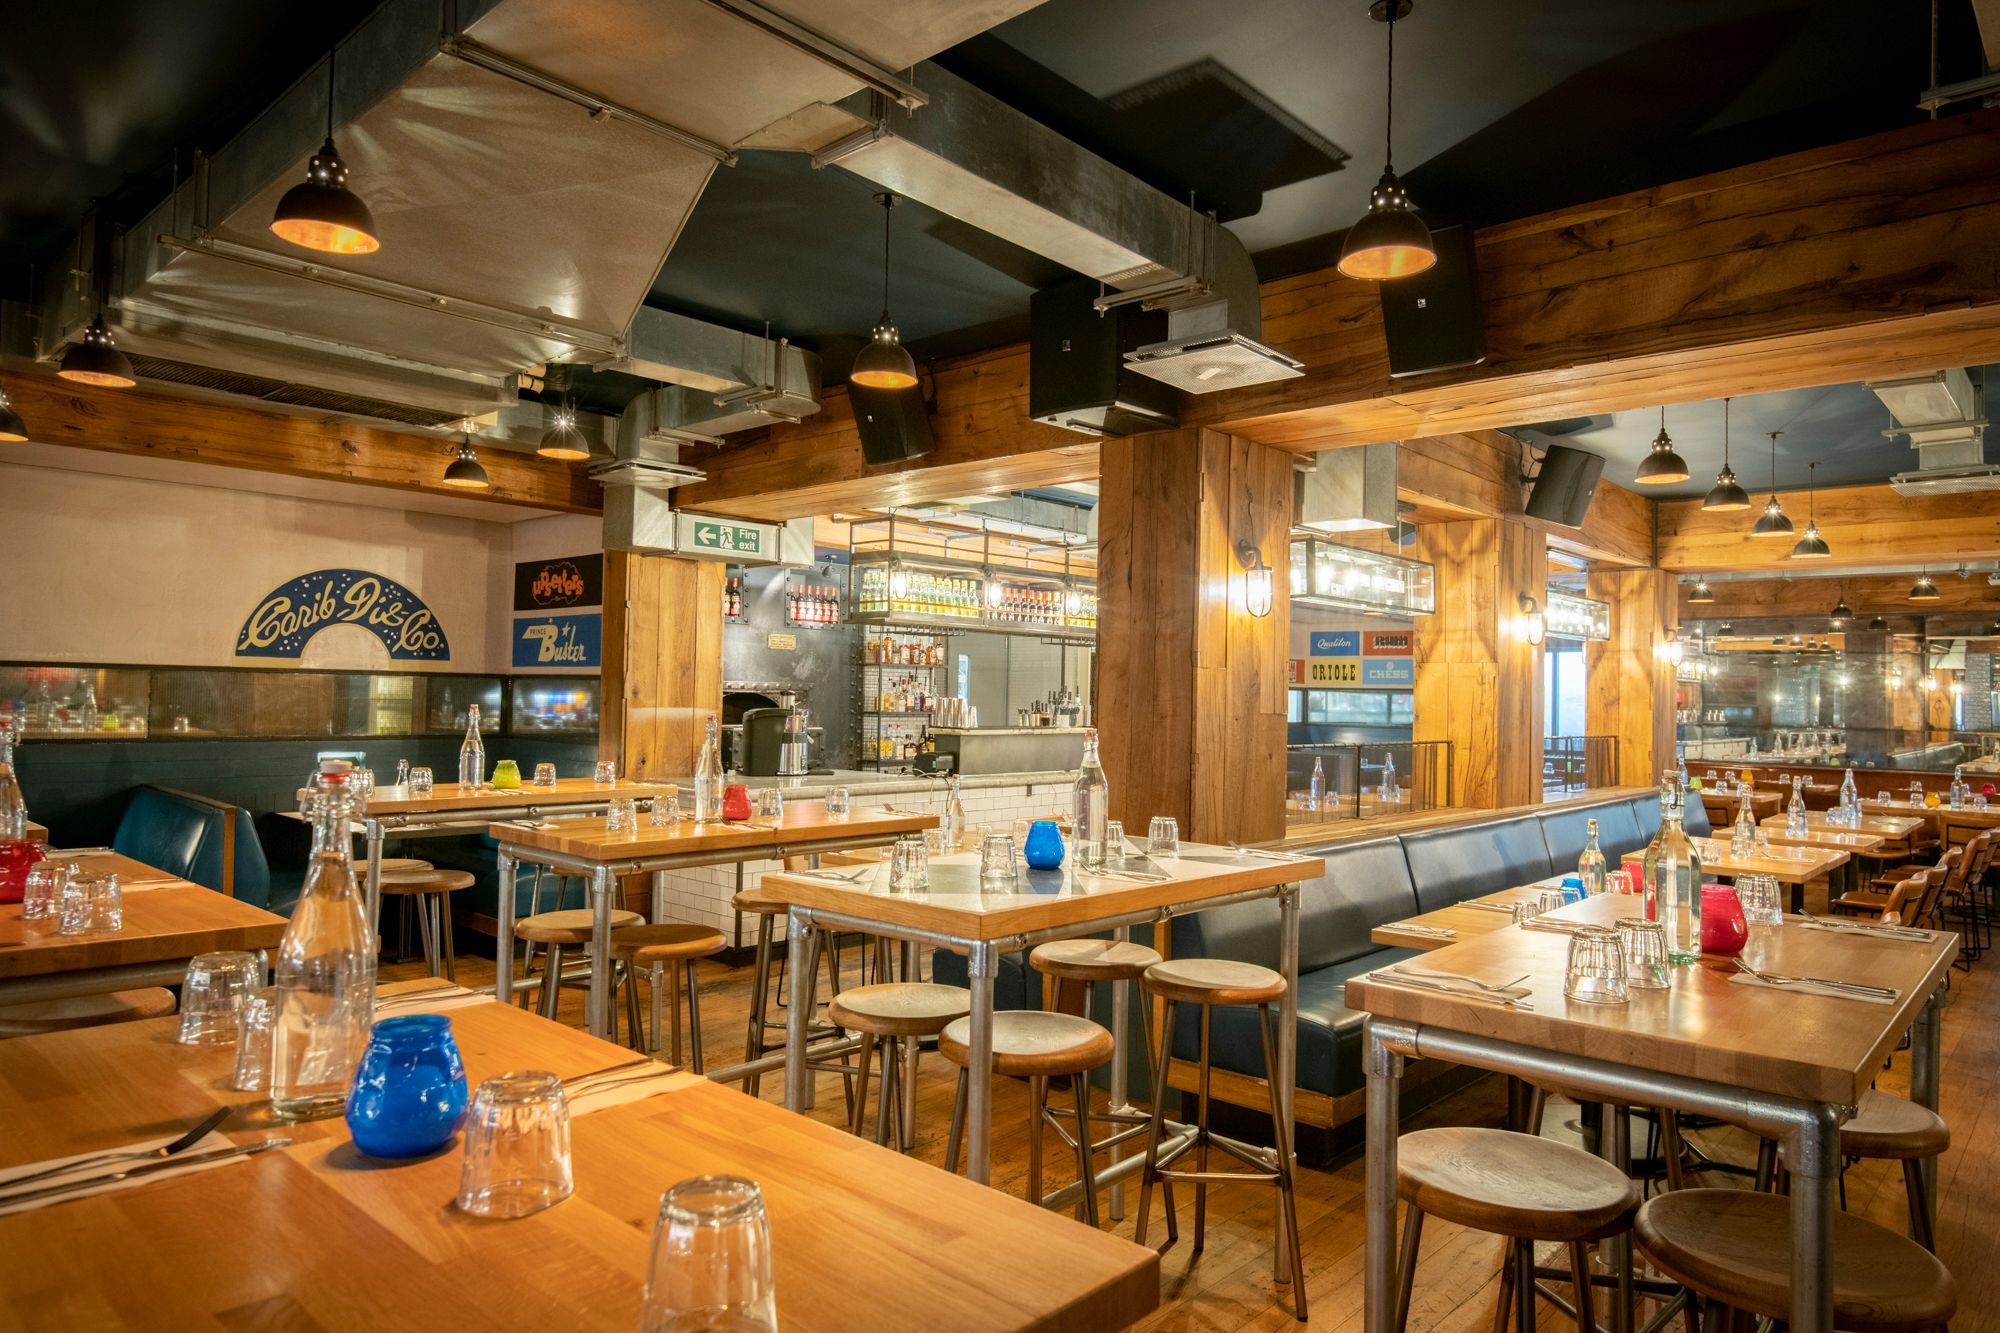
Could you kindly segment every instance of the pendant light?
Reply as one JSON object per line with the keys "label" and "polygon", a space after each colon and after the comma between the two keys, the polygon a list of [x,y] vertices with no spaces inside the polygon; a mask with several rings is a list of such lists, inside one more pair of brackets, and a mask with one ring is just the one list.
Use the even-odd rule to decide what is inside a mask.
{"label": "pendant light", "polygon": [[550,424],[542,436],[536,451],[539,456],[553,460],[570,461],[586,460],[590,457],[589,443],[578,429],[573,408],[567,402],[550,417]]}
{"label": "pendant light", "polygon": [[128,357],[117,348],[100,312],[94,316],[78,343],[72,345],[64,354],[57,373],[59,377],[74,382],[109,388],[130,388],[136,384],[136,373]]}
{"label": "pendant light", "polygon": [[490,481],[485,470],[478,460],[469,433],[463,439],[452,460],[447,466],[442,479],[444,484],[468,490],[489,489]]}
{"label": "pendant light", "polygon": [[287,191],[276,208],[269,228],[288,243],[315,251],[345,255],[366,255],[381,249],[375,222],[366,203],[346,186],[347,170],[334,145],[334,69],[336,46],[328,54],[327,136],[320,150],[309,159],[306,180]]}
{"label": "pendant light", "polygon": [[1878,614],[1869,621],[1867,628],[1872,631],[1885,631],[1888,627],[1887,620]]}
{"label": "pendant light", "polygon": [[1832,629],[1837,630],[1844,629],[1853,618],[1854,612],[1845,601],[1843,589],[1839,598],[1829,614],[1829,624]]}
{"label": "pendant light", "polygon": [[1912,587],[1908,596],[1908,600],[1926,602],[1940,600],[1940,593],[1926,570],[1920,572],[1920,577]]}
{"label": "pendant light", "polygon": [[1751,530],[1752,536],[1776,537],[1792,535],[1794,528],[1792,521],[1783,512],[1776,490],[1775,450],[1777,440],[1781,432],[1773,430],[1770,434],[1771,446],[1771,494],[1764,511]]}
{"label": "pendant light", "polygon": [[1730,446],[1729,417],[1731,399],[1724,398],[1725,429],[1724,434],[1725,458],[1715,484],[1703,500],[1702,510],[1716,512],[1737,511],[1749,508],[1751,503],[1749,495],[1739,483],[1729,464]]}
{"label": "pendant light", "polygon": [[856,357],[850,372],[849,382],[862,387],[899,390],[914,388],[918,382],[913,358],[900,341],[900,335],[889,311],[890,255],[890,220],[893,209],[899,201],[898,196],[884,191],[873,196],[884,210],[883,305],[881,315],[868,343]]}
{"label": "pendant light", "polygon": [[1715,599],[1711,588],[1704,578],[1698,578],[1690,592],[1687,600],[1692,604],[1699,604],[1712,603]]}
{"label": "pendant light", "polygon": [[1809,508],[1809,520],[1806,529],[1790,553],[1791,559],[1823,559],[1831,556],[1830,547],[1822,538],[1816,525],[1813,484],[1811,478],[1816,466],[1816,461],[1808,464],[1809,474],[1808,490]]}
{"label": "pendant light", "polygon": [[1665,410],[1663,405],[1660,411],[1660,429],[1653,441],[1650,452],[1637,469],[1634,482],[1644,485],[1662,485],[1686,481],[1690,474],[1685,462],[1674,449],[1665,425]]}
{"label": "pendant light", "polygon": [[1412,276],[1430,269],[1438,260],[1429,227],[1415,213],[1393,167],[1393,43],[1395,22],[1411,13],[1411,0],[1373,0],[1369,7],[1370,17],[1388,25],[1388,78],[1386,94],[1385,169],[1370,195],[1368,210],[1347,232],[1336,268],[1350,278],[1379,281]]}
{"label": "pendant light", "polygon": [[4,388],[0,388],[0,442],[26,442],[29,438],[25,423],[16,410],[12,406]]}

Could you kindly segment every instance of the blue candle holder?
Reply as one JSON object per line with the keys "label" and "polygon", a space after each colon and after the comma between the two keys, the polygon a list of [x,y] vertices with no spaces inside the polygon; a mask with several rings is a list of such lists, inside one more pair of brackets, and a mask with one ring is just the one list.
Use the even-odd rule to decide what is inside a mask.
{"label": "blue candle holder", "polygon": [[1058,826],[1054,820],[1038,820],[1031,823],[1023,848],[1024,859],[1032,869],[1052,869],[1060,866],[1064,858],[1065,846]]}
{"label": "blue candle holder", "polygon": [[469,1096],[468,1082],[448,1017],[441,1015],[406,1015],[377,1021],[357,1071],[344,1114],[356,1147],[367,1155],[389,1159],[421,1156],[441,1148],[456,1135],[466,1119]]}

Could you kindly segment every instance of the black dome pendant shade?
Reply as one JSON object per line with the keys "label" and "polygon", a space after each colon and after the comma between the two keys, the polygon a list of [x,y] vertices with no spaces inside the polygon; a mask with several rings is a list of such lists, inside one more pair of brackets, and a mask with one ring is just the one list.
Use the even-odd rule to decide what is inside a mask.
{"label": "black dome pendant shade", "polygon": [[129,388],[136,384],[136,373],[128,357],[118,349],[100,313],[94,317],[79,341],[66,351],[59,365],[58,376],[70,381],[102,387]]}
{"label": "black dome pendant shade", "polygon": [[294,245],[320,252],[347,255],[369,255],[381,249],[375,222],[366,203],[346,186],[347,170],[338,153],[333,140],[334,52],[328,52],[327,136],[320,150],[309,159],[306,180],[287,191],[275,209],[270,228],[275,235]]}
{"label": "black dome pendant shade", "polygon": [[578,461],[590,458],[589,443],[577,427],[573,409],[566,403],[553,416],[538,445],[536,452],[541,457],[563,461]]}
{"label": "black dome pendant shade", "polygon": [[445,471],[442,480],[444,484],[468,490],[487,489],[490,485],[490,481],[484,468],[479,462],[470,437],[466,436]]}
{"label": "black dome pendant shade", "polygon": [[1428,225],[1414,212],[1393,166],[1393,43],[1395,22],[1411,11],[1411,0],[1372,0],[1369,16],[1388,25],[1387,120],[1385,130],[1385,169],[1371,192],[1368,211],[1348,230],[1336,268],[1346,277],[1384,282],[1428,271],[1438,260]]}
{"label": "black dome pendant shade", "polygon": [[1809,475],[1808,495],[1809,501],[1809,520],[1804,532],[1790,553],[1791,559],[1825,559],[1831,556],[1830,548],[1817,529],[1813,493],[1814,489],[1810,479],[1816,467],[1816,462],[1808,463]]}
{"label": "black dome pendant shade", "polygon": [[899,199],[895,194],[884,192],[873,196],[884,211],[883,308],[868,344],[857,354],[849,375],[850,383],[868,388],[900,390],[914,388],[918,382],[914,360],[900,341],[900,333],[889,312],[890,242],[890,216]]}
{"label": "black dome pendant shade", "polygon": [[1724,398],[1725,429],[1724,433],[1725,459],[1714,486],[1704,498],[1702,505],[1704,511],[1722,512],[1748,509],[1752,503],[1749,495],[1739,483],[1729,464],[1730,442],[1729,421],[1730,399]]}
{"label": "black dome pendant shade", "polygon": [[1778,537],[1792,535],[1794,528],[1792,521],[1784,513],[1776,491],[1775,455],[1776,441],[1781,432],[1770,431],[1772,467],[1772,491],[1764,511],[1751,530],[1751,535],[1763,537]]}
{"label": "black dome pendant shade", "polygon": [[1652,443],[1650,452],[1637,469],[1634,480],[1637,484],[1650,485],[1673,484],[1687,480],[1690,474],[1685,462],[1675,450],[1665,425],[1665,409],[1662,405],[1660,417],[1660,430]]}
{"label": "black dome pendant shade", "polygon": [[19,414],[13,407],[4,389],[0,389],[0,442],[27,442],[29,438],[25,423]]}

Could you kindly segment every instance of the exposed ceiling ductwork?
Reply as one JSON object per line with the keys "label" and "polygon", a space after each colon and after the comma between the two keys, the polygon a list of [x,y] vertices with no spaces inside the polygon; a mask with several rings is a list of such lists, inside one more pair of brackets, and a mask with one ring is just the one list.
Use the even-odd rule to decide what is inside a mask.
{"label": "exposed ceiling ductwork", "polygon": [[1130,368],[1189,392],[1202,393],[1299,375],[1299,362],[1262,344],[1260,295],[1254,267],[1240,240],[1224,228],[933,63],[919,64],[913,78],[929,101],[920,113],[908,115],[877,91],[862,91],[833,106],[812,106],[756,138],[754,145],[812,151],[815,165],[835,165],[1090,277],[1112,289],[1099,301],[1100,309],[1136,300],[1169,311],[1169,338],[1125,354]]}
{"label": "exposed ceiling ductwork", "polygon": [[[517,371],[567,361],[643,374],[689,391],[660,416],[704,437],[817,411],[815,369],[799,350],[643,307],[642,301],[714,170],[733,160],[733,147],[803,108],[863,95],[922,104],[894,72],[1033,6],[1034,0],[813,0],[806,23],[749,0],[388,0],[340,43],[336,83],[317,65],[122,237],[105,284],[121,346],[169,379],[232,375],[334,393],[360,413],[411,424],[491,413],[514,399]],[[378,254],[350,257],[296,251],[270,234],[272,212],[326,132],[328,100],[351,181],[372,206],[383,244]],[[94,314],[94,293],[62,275],[45,290],[40,356],[56,358]]]}
{"label": "exposed ceiling ductwork", "polygon": [[1866,385],[1888,408],[1896,424],[1884,434],[1891,439],[1902,437],[1919,453],[1919,468],[1893,476],[1889,482],[1900,495],[1930,495],[2000,490],[2000,467],[1985,462],[1983,437],[1986,426],[1980,392],[1964,369],[1948,369],[1933,374],[1870,382]]}

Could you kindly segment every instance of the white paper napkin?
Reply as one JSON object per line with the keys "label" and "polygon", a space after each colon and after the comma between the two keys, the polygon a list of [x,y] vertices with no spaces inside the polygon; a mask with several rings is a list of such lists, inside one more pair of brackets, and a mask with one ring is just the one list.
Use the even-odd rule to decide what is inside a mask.
{"label": "white paper napkin", "polygon": [[1739,971],[1730,978],[1731,983],[1758,987],[1786,993],[1803,994],[1881,1004],[1894,1004],[1900,995],[1882,995],[1850,990],[1809,981],[1772,982]]}
{"label": "white paper napkin", "polygon": [[[34,1175],[63,1163],[84,1162],[108,1150],[104,1149],[0,1169],[0,1215],[23,1212],[70,1200],[142,1185],[251,1159],[250,1154],[213,1161],[184,1161],[210,1150],[231,1148],[233,1142],[220,1133],[212,1132],[170,1161],[174,1164],[124,1180],[103,1180],[100,1184],[54,1197],[11,1203],[3,1196],[10,1190],[9,1181],[21,1176]],[[49,1176],[20,1187],[25,1192],[112,1176],[142,1163],[141,1159],[123,1159],[89,1165],[75,1172]],[[149,1151],[168,1145],[181,1137],[175,1133],[129,1144],[130,1151]],[[156,1159],[144,1159],[149,1166]]]}
{"label": "white paper napkin", "polygon": [[575,1092],[567,1092],[570,1116],[575,1117],[646,1099],[687,1086],[697,1078],[661,1062],[652,1067],[626,1071],[590,1081]]}
{"label": "white paper napkin", "polygon": [[1389,928],[1400,932],[1429,938],[1456,939],[1458,932],[1454,929],[1437,927],[1406,922]]}
{"label": "white paper napkin", "polygon": [[1798,923],[1804,928],[1838,933],[1904,941],[1930,943],[1935,937],[1931,932],[1915,928],[1842,922],[1823,919],[1807,919]]}
{"label": "white paper napkin", "polygon": [[376,1018],[384,1018],[410,1015],[443,1013],[462,1008],[494,1002],[496,997],[489,991],[468,989],[463,987],[450,987],[378,999],[376,1006]]}

